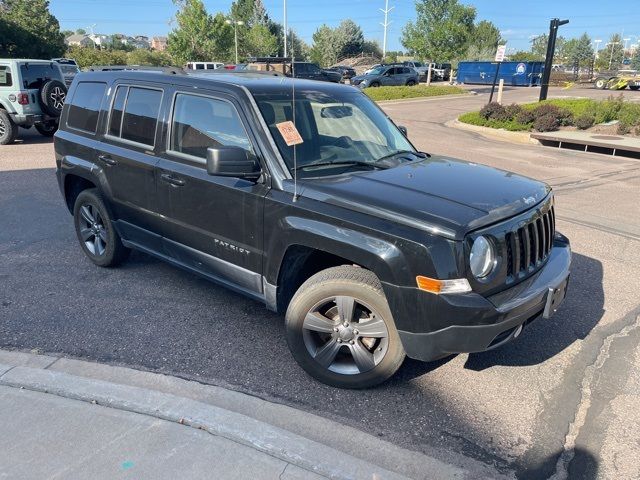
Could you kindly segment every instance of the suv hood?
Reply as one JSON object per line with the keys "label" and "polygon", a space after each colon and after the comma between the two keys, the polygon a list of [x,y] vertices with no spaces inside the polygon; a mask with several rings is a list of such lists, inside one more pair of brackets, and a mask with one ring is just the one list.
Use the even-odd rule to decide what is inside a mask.
{"label": "suv hood", "polygon": [[468,232],[516,215],[537,205],[547,197],[551,190],[546,184],[523,176],[481,165],[443,157],[434,156],[428,159],[402,164],[391,169],[360,172],[348,175],[299,180],[302,195],[353,210],[399,222],[453,239],[462,239]]}

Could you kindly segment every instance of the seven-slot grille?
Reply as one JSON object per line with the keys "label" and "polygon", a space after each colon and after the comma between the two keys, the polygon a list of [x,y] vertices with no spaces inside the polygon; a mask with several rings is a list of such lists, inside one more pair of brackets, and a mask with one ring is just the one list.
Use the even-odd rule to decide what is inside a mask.
{"label": "seven-slot grille", "polygon": [[513,278],[524,275],[529,271],[534,269],[546,260],[552,248],[553,240],[555,233],[555,215],[554,208],[552,205],[547,211],[537,216],[526,224],[514,231],[507,233],[506,238],[507,262],[507,275]]}

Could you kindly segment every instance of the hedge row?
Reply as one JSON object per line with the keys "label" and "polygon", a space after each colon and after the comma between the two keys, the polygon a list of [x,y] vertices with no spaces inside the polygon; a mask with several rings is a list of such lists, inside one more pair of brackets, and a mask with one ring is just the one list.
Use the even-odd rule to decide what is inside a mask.
{"label": "hedge row", "polygon": [[601,101],[589,99],[556,99],[543,102],[520,105],[514,104],[505,106],[495,103],[486,104],[479,112],[470,112],[458,117],[461,122],[475,125],[514,131],[554,131],[563,126],[574,126],[580,129],[587,129],[597,124],[618,120],[618,134],[626,134],[632,132],[640,136],[640,105],[627,102],[620,96]]}

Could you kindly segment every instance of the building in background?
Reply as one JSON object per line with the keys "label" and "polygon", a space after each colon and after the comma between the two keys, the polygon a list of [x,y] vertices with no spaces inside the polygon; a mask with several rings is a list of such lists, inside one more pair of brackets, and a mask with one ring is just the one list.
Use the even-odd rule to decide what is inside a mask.
{"label": "building in background", "polygon": [[75,34],[69,36],[65,38],[66,45],[71,46],[76,46],[93,48],[95,45],[94,41],[87,35],[81,34]]}
{"label": "building in background", "polygon": [[153,50],[160,51],[165,51],[167,47],[167,37],[163,36],[156,36],[152,38],[151,43],[151,47]]}

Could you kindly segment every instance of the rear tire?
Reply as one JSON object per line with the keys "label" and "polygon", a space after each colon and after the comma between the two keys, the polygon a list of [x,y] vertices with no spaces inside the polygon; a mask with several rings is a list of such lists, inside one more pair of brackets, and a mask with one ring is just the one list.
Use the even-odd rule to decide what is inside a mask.
{"label": "rear tire", "polygon": [[640,86],[629,86],[630,90],[636,91],[640,89]]}
{"label": "rear tire", "polygon": [[56,132],[58,128],[58,127],[57,123],[53,122],[47,122],[49,123],[37,124],[35,126],[36,130],[42,135],[46,137],[52,137]]}
{"label": "rear tire", "polygon": [[7,113],[5,110],[0,109],[0,145],[5,145],[10,144],[14,142],[17,136],[18,132],[18,127]]}
{"label": "rear tire", "polygon": [[97,189],[86,189],[78,195],[74,207],[74,222],[77,236],[83,251],[88,258],[95,264],[102,267],[115,267],[129,256],[130,250],[123,245],[120,237],[113,226],[111,217]]}
{"label": "rear tire", "polygon": [[378,82],[374,82],[372,83],[371,83],[370,87],[375,88],[380,87],[380,83]]}
{"label": "rear tire", "polygon": [[372,271],[352,266],[341,266],[324,270],[312,276],[298,290],[289,304],[286,315],[286,332],[288,345],[294,358],[305,371],[316,379],[330,386],[355,389],[372,387],[385,381],[397,371],[406,357],[380,282]]}
{"label": "rear tire", "polygon": [[409,80],[406,84],[406,86],[415,86],[416,84],[417,83],[413,80]]}

